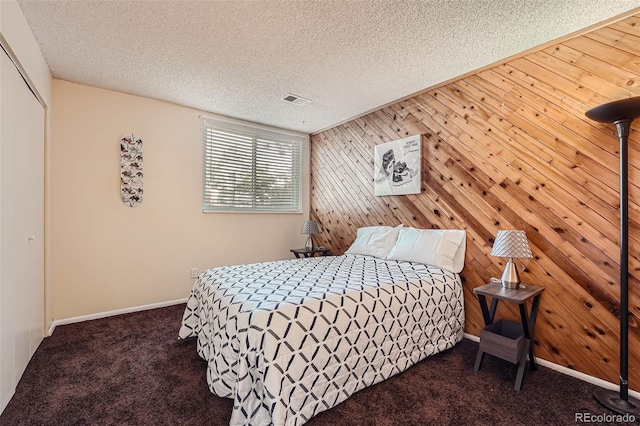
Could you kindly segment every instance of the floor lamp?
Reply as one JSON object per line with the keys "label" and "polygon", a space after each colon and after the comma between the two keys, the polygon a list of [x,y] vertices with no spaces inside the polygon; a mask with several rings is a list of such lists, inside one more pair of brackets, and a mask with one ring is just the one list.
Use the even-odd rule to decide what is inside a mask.
{"label": "floor lamp", "polygon": [[616,125],[620,143],[620,296],[620,388],[619,393],[609,390],[601,389],[594,392],[594,396],[600,404],[620,414],[631,414],[640,420],[640,401],[630,398],[628,394],[628,137],[631,124],[634,119],[640,117],[640,97],[634,97],[601,105],[590,110],[585,113],[587,117],[595,121],[607,123],[612,123]]}

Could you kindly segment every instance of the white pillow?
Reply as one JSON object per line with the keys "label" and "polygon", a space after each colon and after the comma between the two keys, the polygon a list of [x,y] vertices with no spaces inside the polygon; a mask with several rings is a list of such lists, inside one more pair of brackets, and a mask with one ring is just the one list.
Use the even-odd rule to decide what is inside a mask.
{"label": "white pillow", "polygon": [[386,258],[389,252],[396,242],[399,230],[402,228],[402,224],[397,227],[384,226],[358,227],[356,239],[344,254],[356,254],[373,256],[384,259]]}
{"label": "white pillow", "polygon": [[411,261],[436,266],[455,273],[459,273],[463,269],[466,246],[466,234],[464,230],[418,229],[409,227],[399,230],[398,240],[395,245],[388,254],[387,259],[392,260]]}

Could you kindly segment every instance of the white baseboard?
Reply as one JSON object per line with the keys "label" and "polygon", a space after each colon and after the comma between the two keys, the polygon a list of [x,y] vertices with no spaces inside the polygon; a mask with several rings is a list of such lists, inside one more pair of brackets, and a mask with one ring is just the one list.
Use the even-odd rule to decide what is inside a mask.
{"label": "white baseboard", "polygon": [[471,340],[477,343],[479,342],[479,337],[474,335],[469,334],[465,332],[463,336],[464,336],[465,339]]}
{"label": "white baseboard", "polygon": [[[537,357],[535,358],[538,364],[567,375],[609,390],[619,390],[619,385],[609,382],[563,366],[551,362]],[[479,342],[479,337],[464,332],[464,337],[475,342]],[[629,396],[640,400],[640,392],[629,390]]]}
{"label": "white baseboard", "polygon": [[69,318],[58,320],[54,320],[49,328],[47,336],[51,336],[56,326],[69,324],[114,316],[129,313],[136,312],[158,308],[170,306],[187,302],[187,298],[175,300],[127,308],[116,310],[93,314]]}

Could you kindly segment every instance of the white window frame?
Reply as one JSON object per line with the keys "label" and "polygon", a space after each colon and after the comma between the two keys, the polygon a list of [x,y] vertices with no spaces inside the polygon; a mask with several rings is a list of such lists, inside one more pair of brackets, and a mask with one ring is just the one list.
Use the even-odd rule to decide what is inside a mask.
{"label": "white window frame", "polygon": [[[203,190],[202,194],[203,212],[208,213],[302,213],[303,153],[303,146],[304,136],[278,129],[252,123],[242,122],[238,120],[204,117],[203,122]],[[245,172],[250,171],[254,185],[258,176],[265,177],[257,172],[256,163],[261,159],[264,165],[265,157],[278,154],[270,150],[270,145],[276,145],[291,151],[286,151],[286,155],[291,155],[291,169],[286,169],[284,174],[291,173],[293,176],[283,192],[274,194],[282,196],[290,202],[283,205],[275,205],[259,204],[260,197],[255,190],[240,192],[245,197],[243,202],[235,203],[230,199],[224,200],[225,196],[231,198],[233,191],[222,195],[221,203],[215,204],[213,200],[215,190],[213,184],[224,175],[228,175],[228,170],[223,170],[215,166],[214,156],[221,156],[224,161],[233,162],[234,158],[240,159],[242,155],[250,155],[252,166],[244,168]],[[238,147],[241,141],[251,143],[251,147],[239,152],[238,156],[230,152],[225,153],[224,146],[215,144],[217,138],[223,144],[224,134],[231,134],[231,139],[238,137]],[[288,161],[284,160],[278,167],[289,167]],[[247,201],[247,194],[251,197],[251,201]],[[274,177],[273,172],[266,177]]]}

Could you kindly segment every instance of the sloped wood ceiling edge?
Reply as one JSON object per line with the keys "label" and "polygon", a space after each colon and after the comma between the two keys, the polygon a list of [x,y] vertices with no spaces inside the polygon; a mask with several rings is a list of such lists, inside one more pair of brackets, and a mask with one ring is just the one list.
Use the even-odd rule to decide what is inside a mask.
{"label": "sloped wood ceiling edge", "polygon": [[[607,26],[454,81],[312,136],[311,151],[312,218],[318,220],[321,230],[315,241],[330,248],[333,254],[342,254],[354,240],[358,226],[403,224],[423,228],[458,228],[467,230],[466,266],[461,275],[465,281],[466,331],[477,336],[484,323],[473,289],[502,274],[505,259],[488,256],[498,229],[525,229],[533,249],[534,259],[517,259],[522,281],[544,286],[535,337],[536,354],[541,358],[618,384],[619,348],[619,148],[614,126],[593,122],[584,116],[586,110],[612,100],[640,95],[640,14]],[[419,133],[422,137],[422,193],[418,195],[373,197],[373,146]],[[640,121],[635,121],[629,138],[630,246],[630,314],[629,367],[630,389],[640,389]],[[499,315],[518,319],[517,310],[503,303],[498,310]]]}

